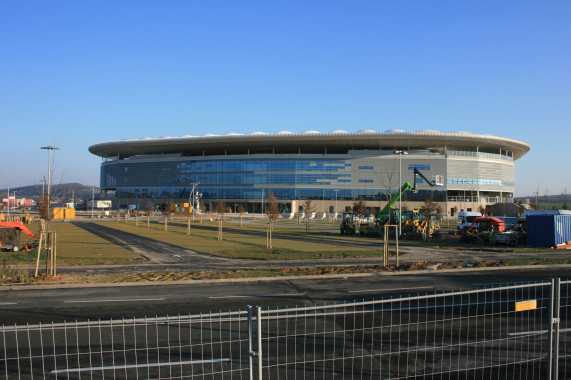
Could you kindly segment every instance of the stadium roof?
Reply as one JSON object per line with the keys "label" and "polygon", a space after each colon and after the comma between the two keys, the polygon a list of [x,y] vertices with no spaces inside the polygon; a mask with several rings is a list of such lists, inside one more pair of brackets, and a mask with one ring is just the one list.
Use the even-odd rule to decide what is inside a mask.
{"label": "stadium roof", "polygon": [[510,152],[516,161],[531,149],[530,145],[524,142],[508,138],[462,132],[447,133],[431,130],[423,130],[415,132],[407,132],[400,130],[390,130],[383,132],[368,130],[353,132],[337,130],[329,132],[308,131],[301,133],[293,133],[285,130],[275,133],[254,132],[247,134],[230,133],[223,135],[208,134],[201,136],[189,136],[131,139],[94,144],[88,148],[91,153],[104,158],[115,157],[125,158],[137,155],[162,154],[170,154],[179,153],[185,156],[222,155],[265,153],[285,154],[292,153],[320,153],[341,154],[353,149],[388,150],[410,150],[417,149],[443,153],[448,150],[477,151],[491,153]]}

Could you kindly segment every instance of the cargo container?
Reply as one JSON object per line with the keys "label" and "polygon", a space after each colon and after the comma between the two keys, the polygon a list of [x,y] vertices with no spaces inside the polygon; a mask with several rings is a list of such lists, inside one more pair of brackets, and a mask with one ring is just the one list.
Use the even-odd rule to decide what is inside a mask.
{"label": "cargo container", "polygon": [[65,217],[65,213],[64,208],[54,208],[53,211],[53,219],[64,219]]}
{"label": "cargo container", "polygon": [[527,245],[538,247],[551,247],[571,241],[571,215],[528,215],[526,219],[527,227]]}
{"label": "cargo container", "polygon": [[75,209],[73,208],[54,208],[53,211],[53,219],[75,219]]}

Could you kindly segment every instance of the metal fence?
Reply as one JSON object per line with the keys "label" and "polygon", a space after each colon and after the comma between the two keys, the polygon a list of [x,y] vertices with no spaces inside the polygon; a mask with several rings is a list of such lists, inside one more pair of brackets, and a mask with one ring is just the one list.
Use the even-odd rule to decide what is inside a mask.
{"label": "metal fence", "polygon": [[2,326],[1,335],[0,367],[2,376],[7,379],[49,378],[74,379],[124,378],[129,379],[249,379],[345,379],[354,378],[407,379],[413,378],[460,379],[567,379],[571,378],[568,293],[570,281],[554,281],[522,284],[448,293],[422,295],[393,299],[296,308],[265,310],[249,307],[245,311],[172,317],[80,322],[48,325]]}

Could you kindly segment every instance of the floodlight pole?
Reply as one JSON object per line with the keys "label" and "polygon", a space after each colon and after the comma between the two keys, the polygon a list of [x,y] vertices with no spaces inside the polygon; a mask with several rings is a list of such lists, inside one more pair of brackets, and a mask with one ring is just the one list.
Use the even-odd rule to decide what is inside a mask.
{"label": "floodlight pole", "polygon": [[[402,155],[404,154],[405,155],[409,153],[402,150],[395,150],[394,153],[399,155],[399,190],[402,186]],[[402,206],[402,193],[399,197],[399,208],[398,229],[398,234],[400,238],[402,232],[401,230]],[[389,222],[390,220],[390,214],[389,216]],[[416,186],[416,184],[413,185]]]}
{"label": "floodlight pole", "polygon": [[336,195],[335,196],[335,214],[334,218],[336,219],[337,218],[338,208],[338,195],[339,189],[336,189],[334,190]]}

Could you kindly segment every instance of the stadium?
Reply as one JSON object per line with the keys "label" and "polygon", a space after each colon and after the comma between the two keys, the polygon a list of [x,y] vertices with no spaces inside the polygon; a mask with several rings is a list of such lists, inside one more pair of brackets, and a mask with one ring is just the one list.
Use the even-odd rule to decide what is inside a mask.
{"label": "stadium", "polygon": [[[509,138],[463,132],[447,133],[430,130],[407,132],[401,130],[348,132],[337,130],[325,134],[317,131],[237,134],[147,138],[100,143],[88,147],[91,153],[101,157],[100,187],[103,194],[121,206],[163,208],[173,204],[200,206],[208,212],[220,199],[233,213],[241,206],[249,213],[262,212],[266,198],[271,192],[277,198],[282,212],[297,213],[307,199],[311,199],[317,213],[341,212],[352,207],[355,201],[363,200],[371,207],[383,207],[391,195],[396,193],[405,182],[416,182],[417,192],[406,191],[401,198],[403,208],[418,208],[430,195],[451,218],[460,210],[471,211],[490,204],[513,201],[515,186],[515,162],[530,150],[530,144]],[[442,186],[434,186],[413,174],[415,168],[429,180],[442,179]]]}

